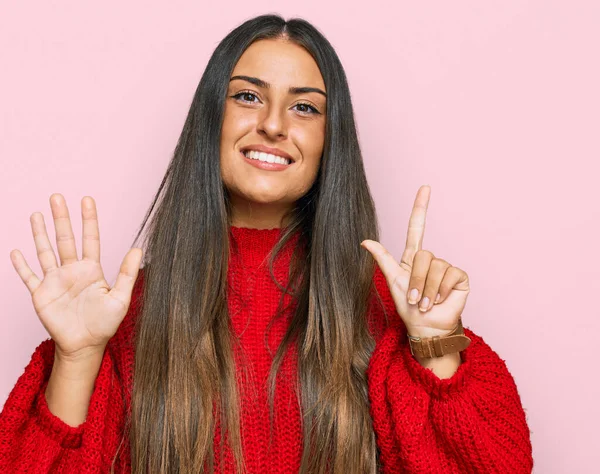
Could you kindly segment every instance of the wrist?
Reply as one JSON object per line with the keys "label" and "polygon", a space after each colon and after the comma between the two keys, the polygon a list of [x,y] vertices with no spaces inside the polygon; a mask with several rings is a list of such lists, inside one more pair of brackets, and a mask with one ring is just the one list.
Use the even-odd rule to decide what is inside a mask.
{"label": "wrist", "polygon": [[407,327],[407,335],[414,337],[426,338],[430,338],[436,336],[442,337],[450,333],[454,328],[442,329],[437,328],[419,327]]}
{"label": "wrist", "polygon": [[85,363],[86,361],[95,360],[102,357],[106,348],[107,344],[95,346],[90,346],[75,350],[75,351],[66,352],[61,349],[57,343],[55,343],[54,359],[67,364],[74,364]]}
{"label": "wrist", "polygon": [[102,365],[103,354],[94,353],[85,358],[74,360],[64,360],[56,356],[50,377],[44,394],[49,411],[71,427],[77,427],[85,421],[98,374]]}
{"label": "wrist", "polygon": [[450,378],[455,374],[462,362],[460,351],[465,349],[471,342],[469,338],[464,335],[461,318],[459,318],[458,325],[450,329],[446,329],[419,327],[407,327],[408,344],[410,347],[410,351],[415,360],[423,367],[430,370],[440,379],[446,379]]}
{"label": "wrist", "polygon": [[104,351],[95,350],[79,354],[77,357],[66,357],[55,352],[54,362],[52,370],[52,374],[56,378],[67,380],[72,382],[77,381],[85,383],[95,379],[102,363]]}
{"label": "wrist", "polygon": [[425,369],[429,369],[440,379],[449,379],[454,375],[462,363],[461,353],[457,352],[444,355],[445,356],[434,358],[422,358],[416,355],[413,356],[418,363]]}

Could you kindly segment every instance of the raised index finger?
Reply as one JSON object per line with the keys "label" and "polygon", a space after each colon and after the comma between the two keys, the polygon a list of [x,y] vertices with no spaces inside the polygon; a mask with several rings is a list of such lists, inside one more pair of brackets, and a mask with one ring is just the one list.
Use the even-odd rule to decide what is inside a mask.
{"label": "raised index finger", "polygon": [[412,267],[414,257],[417,251],[421,249],[424,236],[427,210],[431,191],[430,185],[424,185],[419,188],[410,217],[407,234],[406,246],[403,254],[401,260]]}

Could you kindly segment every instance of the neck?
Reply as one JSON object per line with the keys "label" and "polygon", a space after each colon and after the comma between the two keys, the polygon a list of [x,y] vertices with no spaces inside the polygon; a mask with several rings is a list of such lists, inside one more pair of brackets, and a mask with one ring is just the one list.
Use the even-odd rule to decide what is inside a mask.
{"label": "neck", "polygon": [[232,206],[231,226],[258,229],[266,229],[281,228],[285,227],[288,221],[286,214],[290,209],[289,204],[251,202],[231,198]]}

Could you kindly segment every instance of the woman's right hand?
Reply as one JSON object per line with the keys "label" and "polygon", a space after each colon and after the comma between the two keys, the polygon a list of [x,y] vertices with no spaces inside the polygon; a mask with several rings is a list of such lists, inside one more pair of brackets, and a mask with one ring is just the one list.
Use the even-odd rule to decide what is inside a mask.
{"label": "woman's right hand", "polygon": [[142,249],[130,248],[123,260],[115,284],[111,290],[105,278],[100,262],[100,245],[97,213],[94,199],[86,195],[82,200],[83,246],[82,259],[78,259],[75,241],[67,207],[64,197],[57,193],[50,196],[50,203],[56,230],[56,240],[60,261],[59,265],[47,234],[43,216],[40,212],[33,213],[30,218],[33,235],[38,257],[44,276],[42,282],[34,273],[19,250],[13,250],[10,255],[14,267],[31,294],[35,310],[40,320],[55,343],[57,357],[66,360],[77,360],[96,353],[103,353],[108,341],[116,332],[128,310],[134,285],[142,259]]}

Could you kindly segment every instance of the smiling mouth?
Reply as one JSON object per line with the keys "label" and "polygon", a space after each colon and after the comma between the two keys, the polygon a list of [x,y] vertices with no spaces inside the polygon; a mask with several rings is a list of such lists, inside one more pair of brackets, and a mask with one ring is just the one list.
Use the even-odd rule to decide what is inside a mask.
{"label": "smiling mouth", "polygon": [[294,163],[294,161],[275,155],[267,153],[250,150],[240,151],[247,159],[254,160],[261,162],[261,163],[276,164],[288,166]]}

